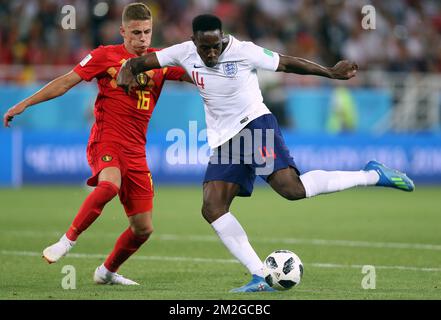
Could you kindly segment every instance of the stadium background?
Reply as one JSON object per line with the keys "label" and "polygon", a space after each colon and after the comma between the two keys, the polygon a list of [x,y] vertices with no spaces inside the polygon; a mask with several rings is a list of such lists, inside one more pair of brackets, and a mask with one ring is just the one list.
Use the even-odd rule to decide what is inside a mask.
{"label": "stadium background", "polygon": [[[357,77],[349,81],[332,81],[317,77],[258,72],[266,103],[279,119],[286,141],[302,171],[315,169],[336,170],[359,170],[372,157],[406,172],[416,181],[417,191],[411,194],[366,188],[294,204],[281,200],[268,188],[257,188],[253,199],[237,199],[234,208],[261,256],[281,247],[293,248],[304,261],[308,276],[303,287],[280,298],[439,298],[439,188],[424,187],[441,183],[441,2],[434,0],[346,1],[266,0],[171,0],[146,2],[154,10],[153,45],[159,48],[190,39],[192,18],[199,13],[212,12],[223,18],[225,32],[285,54],[303,57],[328,66],[343,58],[354,60],[361,66]],[[169,299],[232,298],[225,294],[233,282],[239,286],[245,278],[239,266],[230,263],[231,257],[215,238],[200,216],[200,185],[207,159],[203,153],[194,156],[206,142],[198,137],[205,126],[202,101],[192,85],[168,83],[164,89],[149,127],[147,153],[157,192],[155,204],[157,230],[152,242],[135,256],[124,270],[135,278],[153,285],[152,291],[104,290],[90,286],[90,274],[97,256],[110,250],[125,220],[117,200],[105,207],[106,215],[84,235],[84,244],[65,262],[76,265],[81,275],[82,298],[164,298]],[[12,121],[12,128],[0,128],[0,227],[1,231],[0,298],[79,298],[59,288],[60,271],[37,262],[40,250],[61,235],[89,190],[82,188],[89,172],[85,154],[97,84],[82,83],[63,96],[30,108]],[[53,79],[68,71],[97,45],[120,43],[119,28],[122,9],[128,1],[0,0],[0,114]],[[366,262],[380,266],[381,284],[375,293],[360,289],[360,267]],[[184,133],[189,148],[184,156],[164,160],[177,132]],[[63,4],[76,7],[76,30],[65,30],[60,27]],[[376,30],[361,29],[361,7],[372,4],[376,10]]]}
{"label": "stadium background", "polygon": [[[283,1],[237,1],[223,0],[177,1],[150,1],[154,17],[153,46],[162,47],[190,39],[192,17],[201,12],[212,12],[223,18],[225,32],[234,34],[239,39],[250,40],[278,52],[306,58],[328,66],[343,58],[354,60],[360,65],[359,75],[351,81],[331,81],[317,77],[306,77],[275,73],[259,73],[266,103],[277,116],[286,133],[285,137],[302,171],[320,168],[327,170],[358,170],[372,157],[405,171],[418,182],[441,183],[440,95],[441,49],[441,18],[440,3],[436,1]],[[122,8],[129,1],[0,1],[0,61],[2,112],[52,79],[68,71],[97,45],[120,43],[119,27]],[[0,129],[0,137],[2,146],[0,176],[0,184],[4,186],[41,183],[81,183],[89,173],[84,151],[93,115],[92,111],[96,90],[95,84],[83,83],[62,97],[32,108],[14,121],[12,130]],[[164,161],[167,150],[177,139],[169,130],[181,129],[186,133],[187,145],[193,145],[190,127],[199,134],[205,127],[202,103],[195,89],[188,85],[168,84],[153,115],[148,134],[147,154],[156,183],[199,183],[208,157],[202,155],[195,160],[190,149],[184,157]],[[362,12],[360,8],[369,2],[376,8],[376,30],[361,29]],[[65,30],[59,25],[63,16],[60,10],[67,3],[76,8],[76,30]],[[199,148],[206,142],[195,140]],[[170,141],[165,140],[168,131]]]}

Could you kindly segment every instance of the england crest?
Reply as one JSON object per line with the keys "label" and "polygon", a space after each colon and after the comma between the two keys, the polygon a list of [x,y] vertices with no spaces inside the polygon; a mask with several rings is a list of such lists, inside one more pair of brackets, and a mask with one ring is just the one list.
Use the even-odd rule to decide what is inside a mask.
{"label": "england crest", "polygon": [[238,69],[237,67],[237,63],[235,62],[227,62],[229,63],[224,63],[223,66],[224,73],[229,77],[234,77],[237,73]]}

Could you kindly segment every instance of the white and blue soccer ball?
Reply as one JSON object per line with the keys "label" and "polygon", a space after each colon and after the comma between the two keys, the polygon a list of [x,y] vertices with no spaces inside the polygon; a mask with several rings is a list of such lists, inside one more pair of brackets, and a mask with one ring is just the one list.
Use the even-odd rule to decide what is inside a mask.
{"label": "white and blue soccer ball", "polygon": [[264,261],[264,269],[263,269],[265,281],[273,288],[277,290],[287,290],[300,284],[303,274],[303,265],[299,257],[294,253],[288,250],[276,250],[269,255]]}

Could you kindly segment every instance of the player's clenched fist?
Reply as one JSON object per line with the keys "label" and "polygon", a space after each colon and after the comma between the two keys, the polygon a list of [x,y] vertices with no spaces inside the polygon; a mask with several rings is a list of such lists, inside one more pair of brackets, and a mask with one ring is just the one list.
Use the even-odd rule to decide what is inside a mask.
{"label": "player's clenched fist", "polygon": [[126,94],[130,92],[132,88],[131,84],[133,84],[134,78],[130,65],[130,59],[129,59],[123,63],[121,67],[117,76],[117,85],[121,87],[125,90]]}
{"label": "player's clenched fist", "polygon": [[12,107],[4,114],[3,119],[3,123],[5,127],[10,127],[9,122],[11,122],[15,116],[22,113],[26,108],[26,107],[24,104],[20,103]]}
{"label": "player's clenched fist", "polygon": [[117,77],[117,85],[123,88],[128,95],[132,88],[139,87],[142,89],[144,89],[148,82],[149,78],[145,73],[136,71],[140,63],[142,64],[141,58],[131,58],[124,62],[121,67]]}
{"label": "player's clenched fist", "polygon": [[338,62],[335,66],[330,69],[331,70],[331,74],[333,79],[347,80],[355,76],[358,69],[358,65],[356,63],[345,60]]}

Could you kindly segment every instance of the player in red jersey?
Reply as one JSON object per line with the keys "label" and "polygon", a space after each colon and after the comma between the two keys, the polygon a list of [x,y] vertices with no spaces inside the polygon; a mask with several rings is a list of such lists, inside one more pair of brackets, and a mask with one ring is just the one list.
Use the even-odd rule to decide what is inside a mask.
{"label": "player in red jersey", "polygon": [[120,30],[124,43],[120,45],[101,46],[91,52],[70,72],[54,80],[33,95],[10,108],[4,115],[4,125],[8,127],[11,120],[30,106],[62,95],[83,80],[90,81],[96,77],[99,91],[95,104],[95,122],[92,128],[87,148],[87,156],[93,175],[86,183],[95,188],[84,201],[69,229],[58,242],[46,248],[43,252],[43,257],[50,263],[55,262],[68,253],[75,243],[79,235],[85,230],[98,218],[106,204],[118,194],[131,226],[125,230],[118,239],[113,250],[102,265],[95,270],[94,281],[101,284],[114,284],[133,285],[137,283],[116,273],[121,264],[129,258],[149,237],[153,231],[152,216],[153,182],[146,160],[145,148],[147,127],[165,80],[182,80],[192,82],[183,69],[175,67],[151,70],[147,74],[145,87],[133,86],[128,95],[115,82],[120,67],[127,59],[145,54],[156,50],[151,48],[152,20],[150,9],[143,3],[131,3],[124,8]]}

